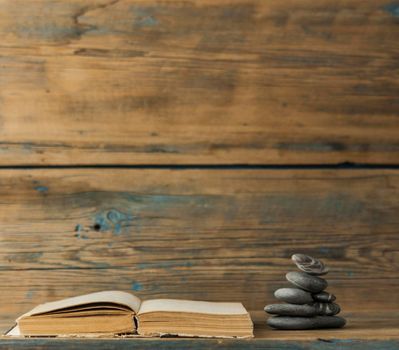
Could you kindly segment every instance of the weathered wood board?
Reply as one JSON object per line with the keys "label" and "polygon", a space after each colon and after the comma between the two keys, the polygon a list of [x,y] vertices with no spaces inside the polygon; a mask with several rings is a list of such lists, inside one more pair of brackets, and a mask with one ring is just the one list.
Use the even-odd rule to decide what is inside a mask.
{"label": "weathered wood board", "polygon": [[266,326],[264,313],[256,312],[251,315],[255,323],[254,334],[256,338],[243,340],[231,339],[191,339],[177,338],[103,339],[8,339],[0,336],[0,349],[64,349],[148,349],[193,349],[197,350],[204,349],[254,349],[259,350],[263,349],[284,350],[322,350],[339,349],[362,350],[374,349],[395,350],[399,347],[399,334],[397,330],[399,326],[398,312],[387,312],[369,313],[361,312],[353,314],[345,314],[349,321],[345,328],[332,330],[298,331],[292,332],[273,330]]}
{"label": "weathered wood board", "polygon": [[196,0],[174,1],[140,0],[0,0],[0,161],[1,165],[52,164],[310,164],[347,162],[399,164],[399,45],[399,4],[390,0],[285,0]]}
{"label": "weathered wood board", "polygon": [[67,350],[91,349],[100,350],[125,350],[129,349],[146,350],[158,349],[175,350],[179,349],[184,350],[190,349],[195,350],[205,350],[210,349],[225,350],[232,349],[236,350],[244,348],[248,350],[289,350],[293,349],[300,350],[332,350],[338,348],[342,350],[373,350],[377,349],[392,350],[396,350],[399,346],[399,340],[383,340],[367,341],[355,339],[334,340],[328,343],[322,339],[316,339],[312,341],[289,341],[291,340],[276,341],[265,339],[246,340],[194,339],[175,338],[171,339],[108,339],[104,340],[94,339],[45,339],[40,339],[18,340],[10,339],[0,341],[0,349],[4,350],[9,349],[13,350],[26,349],[49,350],[61,348]]}
{"label": "weathered wood board", "polygon": [[116,289],[130,291],[144,298],[161,297],[243,301],[249,310],[262,310],[264,305],[273,301],[273,290],[286,285],[284,273],[294,268],[289,258],[293,252],[303,252],[323,258],[331,268],[329,289],[336,294],[343,310],[398,310],[399,300],[399,231],[399,170],[203,170],[127,169],[26,169],[28,170],[0,170],[0,279],[0,312],[3,325],[38,303],[97,290]]}

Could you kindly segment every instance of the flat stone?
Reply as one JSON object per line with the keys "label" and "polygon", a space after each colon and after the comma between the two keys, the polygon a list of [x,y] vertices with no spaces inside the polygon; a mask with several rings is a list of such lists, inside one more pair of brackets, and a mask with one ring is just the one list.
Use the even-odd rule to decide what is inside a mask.
{"label": "flat stone", "polygon": [[286,279],[291,283],[297,287],[304,290],[308,291],[312,293],[318,293],[324,290],[328,285],[327,281],[321,278],[316,276],[312,276],[304,272],[288,272],[286,275]]}
{"label": "flat stone", "polygon": [[285,316],[299,316],[303,317],[305,316],[309,317],[318,315],[318,310],[315,306],[311,305],[307,305],[285,304],[270,304],[272,305],[267,305],[264,309],[267,313]]}
{"label": "flat stone", "polygon": [[336,316],[327,316],[305,317],[299,317],[279,316],[270,317],[267,321],[268,325],[273,328],[285,330],[304,330],[311,329],[334,328],[341,328],[346,324],[346,320],[344,318]]}
{"label": "flat stone", "polygon": [[317,302],[312,305],[317,309],[317,314],[321,316],[332,316],[338,314],[341,310],[339,305],[335,303],[323,303]]}
{"label": "flat stone", "polygon": [[292,259],[298,268],[302,271],[307,273],[311,275],[322,275],[327,274],[329,270],[324,264],[324,263],[317,259],[307,255],[303,254],[294,254],[293,256],[292,254]]}
{"label": "flat stone", "polygon": [[336,300],[336,299],[335,295],[329,293],[325,291],[324,291],[317,294],[313,294],[312,296],[315,301],[329,303],[327,302],[332,302]]}
{"label": "flat stone", "polygon": [[313,295],[308,292],[301,289],[295,288],[280,288],[274,292],[274,296],[278,299],[285,302],[292,304],[311,304],[315,301],[314,300],[312,296]]}

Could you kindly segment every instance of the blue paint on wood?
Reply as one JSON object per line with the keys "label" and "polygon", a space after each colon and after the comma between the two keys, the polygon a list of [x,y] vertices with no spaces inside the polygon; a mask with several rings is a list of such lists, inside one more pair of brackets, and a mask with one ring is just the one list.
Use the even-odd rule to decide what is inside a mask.
{"label": "blue paint on wood", "polygon": [[99,227],[98,231],[106,231],[110,230],[110,226],[108,222],[108,221],[104,215],[104,213],[99,213],[95,215],[95,222],[94,226],[96,227],[97,226]]}
{"label": "blue paint on wood", "polygon": [[153,9],[149,7],[133,6],[132,5],[131,10],[133,13],[133,23],[136,28],[154,27],[158,25],[159,21],[155,18],[153,11]]}
{"label": "blue paint on wood", "polygon": [[389,4],[388,4],[383,8],[386,12],[390,14],[394,17],[395,17],[399,18],[399,2],[394,2]]}
{"label": "blue paint on wood", "polygon": [[75,227],[75,232],[78,232],[75,234],[75,238],[76,237],[80,239],[85,239],[83,240],[89,239],[89,237],[83,233],[81,232],[85,230],[84,229],[83,225],[79,224],[78,223]]}
{"label": "blue paint on wood", "polygon": [[26,150],[26,153],[31,152],[33,147],[32,143],[22,143],[22,148],[25,152]]}
{"label": "blue paint on wood", "polygon": [[94,227],[96,231],[104,232],[109,231],[116,235],[120,235],[123,231],[131,226],[133,221],[135,218],[132,214],[123,212],[114,208],[107,211],[101,212],[96,214],[94,220]]}
{"label": "blue paint on wood", "polygon": [[116,223],[114,228],[114,232],[117,236],[118,235],[121,233],[122,227],[120,223]]}
{"label": "blue paint on wood", "polygon": [[28,299],[32,299],[35,293],[34,291],[30,290],[29,289],[26,293],[25,297]]}
{"label": "blue paint on wood", "polygon": [[41,256],[42,258],[43,252],[35,252],[33,253],[28,253],[27,256],[30,261],[37,261]]}
{"label": "blue paint on wood", "polygon": [[122,213],[114,209],[112,209],[106,214],[107,219],[113,223],[117,223],[125,218],[125,214]]}
{"label": "blue paint on wood", "polygon": [[222,199],[224,197],[212,195],[165,195],[161,194],[147,195],[141,195],[125,192],[127,193],[123,193],[123,199],[129,201],[128,206],[134,207],[136,221],[139,221],[140,216],[139,211],[148,209],[152,211],[158,211],[173,208],[180,207],[184,210],[190,208],[197,210],[206,210],[206,212],[212,211],[216,200]]}
{"label": "blue paint on wood", "polygon": [[107,269],[111,267],[112,267],[109,263],[103,262],[92,262],[92,266],[93,264],[96,268],[101,269]]}
{"label": "blue paint on wood", "polygon": [[131,290],[135,291],[139,291],[143,290],[143,287],[141,283],[137,282],[133,282],[131,286]]}
{"label": "blue paint on wood", "polygon": [[43,186],[37,186],[36,185],[35,190],[41,193],[47,193],[49,189],[47,188],[49,187]]}
{"label": "blue paint on wood", "polygon": [[156,26],[158,23],[158,21],[154,18],[150,16],[149,16],[140,20],[140,24],[143,26],[150,27]]}
{"label": "blue paint on wood", "polygon": [[381,222],[381,217],[377,217],[378,213],[371,215],[366,210],[366,205],[360,200],[345,193],[337,193],[326,196],[318,196],[315,194],[306,195],[294,193],[292,194],[275,196],[273,195],[267,195],[263,196],[258,199],[254,198],[254,206],[259,208],[261,220],[260,223],[263,224],[278,223],[282,218],[291,217],[289,218],[307,217],[310,219],[314,217],[323,217],[327,221],[334,222],[341,220],[355,218],[361,218],[369,223],[376,223]]}
{"label": "blue paint on wood", "polygon": [[294,142],[283,142],[275,145],[277,149],[293,151],[298,152],[321,152],[321,153],[325,152],[327,153],[332,152],[343,151],[346,149],[346,145],[342,143],[338,142],[308,142],[304,143]]}
{"label": "blue paint on wood", "polygon": [[86,235],[81,233],[79,233],[75,235],[77,238],[85,240],[89,239],[90,238]]}
{"label": "blue paint on wood", "polygon": [[176,268],[185,267],[191,267],[195,264],[189,261],[184,262],[168,261],[162,261],[164,262],[144,263],[140,263],[136,266],[140,269],[163,269],[168,270]]}
{"label": "blue paint on wood", "polygon": [[38,38],[44,40],[59,40],[67,38],[73,39],[78,38],[84,33],[90,29],[87,28],[83,29],[76,26],[65,26],[52,22],[47,22],[43,21],[38,24],[34,25],[24,25],[26,24],[17,25],[14,29],[14,31],[18,36],[26,38]]}
{"label": "blue paint on wood", "polygon": [[6,254],[5,259],[11,264],[16,262],[27,263],[31,263],[36,262],[43,256],[43,252],[23,252],[19,253],[7,255]]}

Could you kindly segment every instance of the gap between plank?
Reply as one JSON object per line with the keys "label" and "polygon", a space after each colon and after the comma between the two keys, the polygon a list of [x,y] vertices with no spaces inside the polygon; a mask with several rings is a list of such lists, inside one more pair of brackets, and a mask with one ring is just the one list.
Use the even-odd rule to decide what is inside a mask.
{"label": "gap between plank", "polygon": [[297,169],[301,170],[336,169],[349,169],[353,170],[374,169],[399,169],[399,164],[382,164],[359,163],[345,162],[343,163],[317,164],[141,164],[133,165],[111,164],[89,164],[55,165],[0,165],[0,170],[5,169],[83,169],[110,168],[133,169],[159,169],[182,170],[196,169],[215,170],[254,170],[258,169],[271,170],[293,170]]}

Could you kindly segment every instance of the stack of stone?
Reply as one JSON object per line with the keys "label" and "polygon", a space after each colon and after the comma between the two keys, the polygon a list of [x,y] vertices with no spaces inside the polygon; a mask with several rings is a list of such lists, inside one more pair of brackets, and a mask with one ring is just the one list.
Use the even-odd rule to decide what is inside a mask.
{"label": "stack of stone", "polygon": [[328,273],[328,268],[319,260],[303,254],[293,254],[292,259],[302,272],[287,272],[286,279],[296,288],[282,288],[275,291],[275,297],[286,303],[266,305],[265,310],[268,314],[278,315],[268,319],[267,324],[275,329],[298,330],[328,328],[339,328],[344,326],[346,322],[344,318],[336,316],[340,311],[339,305],[334,302],[336,298],[334,295],[324,291],[328,284],[326,280],[318,276],[324,275]]}

